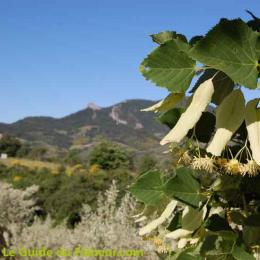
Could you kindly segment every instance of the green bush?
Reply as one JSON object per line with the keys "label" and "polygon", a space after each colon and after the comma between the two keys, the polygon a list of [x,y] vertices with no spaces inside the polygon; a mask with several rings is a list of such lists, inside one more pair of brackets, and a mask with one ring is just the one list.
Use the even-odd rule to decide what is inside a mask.
{"label": "green bush", "polygon": [[90,165],[98,165],[100,169],[107,170],[109,170],[121,168],[130,168],[132,165],[132,161],[131,157],[128,152],[124,150],[117,145],[112,143],[106,142],[102,142],[92,150],[89,157],[89,161]]}
{"label": "green bush", "polygon": [[4,134],[0,140],[0,153],[5,153],[12,157],[16,156],[16,154],[21,147],[22,145],[20,141],[16,138],[11,135],[7,134]]}
{"label": "green bush", "polygon": [[[42,210],[38,212],[43,218],[48,214],[55,220],[57,225],[67,218],[67,223],[69,227],[73,227],[79,220],[79,213],[83,204],[86,203],[90,205],[95,209],[96,207],[98,193],[106,190],[111,185],[112,180],[116,180],[120,189],[125,190],[127,185],[131,182],[132,178],[128,171],[123,169],[119,169],[107,172],[103,171],[99,171],[94,175],[90,175],[79,173],[75,175],[71,176],[66,175],[64,169],[60,168],[60,173],[55,175],[49,169],[45,168],[33,170],[23,166],[6,167],[0,163],[0,180],[3,180],[13,184],[14,188],[22,189],[26,189],[34,184],[40,187],[37,193],[37,203]],[[124,191],[119,194],[124,196]]]}

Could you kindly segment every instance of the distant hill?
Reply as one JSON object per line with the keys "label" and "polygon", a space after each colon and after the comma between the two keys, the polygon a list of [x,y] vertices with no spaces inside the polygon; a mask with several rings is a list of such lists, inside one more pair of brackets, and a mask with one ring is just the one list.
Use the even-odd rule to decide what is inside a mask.
{"label": "distant hill", "polygon": [[109,107],[101,108],[91,102],[85,109],[80,111],[59,119],[48,117],[28,117],[11,124],[0,123],[0,133],[10,133],[17,137],[36,144],[44,144],[61,148],[86,148],[100,139],[104,138],[133,148],[139,150],[143,150],[150,149],[158,145],[159,141],[167,131],[167,128],[156,121],[153,113],[141,112],[140,110],[153,104],[153,101],[145,100],[128,100]]}

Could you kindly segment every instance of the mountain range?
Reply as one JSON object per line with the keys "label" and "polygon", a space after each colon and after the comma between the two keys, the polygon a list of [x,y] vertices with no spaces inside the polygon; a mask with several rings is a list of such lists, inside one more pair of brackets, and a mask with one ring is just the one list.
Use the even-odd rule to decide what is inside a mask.
{"label": "mountain range", "polygon": [[148,150],[158,145],[159,141],[167,132],[167,128],[156,121],[154,113],[139,111],[154,104],[154,101],[138,99],[132,99],[107,107],[102,108],[91,102],[85,109],[61,118],[45,117],[28,117],[11,124],[0,123],[0,134],[8,133],[33,144],[43,144],[54,147],[67,149],[72,148],[77,148],[82,149],[90,146],[97,141],[101,139],[105,139],[131,147],[137,150]]}

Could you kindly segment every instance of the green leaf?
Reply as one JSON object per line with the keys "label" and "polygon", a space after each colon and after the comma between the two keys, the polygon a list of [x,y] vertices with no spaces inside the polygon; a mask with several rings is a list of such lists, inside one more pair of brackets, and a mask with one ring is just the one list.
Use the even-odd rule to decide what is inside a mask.
{"label": "green leaf", "polygon": [[159,122],[167,126],[171,129],[175,126],[179,119],[182,113],[182,109],[174,108],[164,113],[157,118]]}
{"label": "green leaf", "polygon": [[198,255],[194,255],[193,252],[184,252],[180,254],[176,259],[177,260],[203,260],[203,257],[202,257]]}
{"label": "green leaf", "polygon": [[[260,58],[260,35],[257,40],[256,49],[257,56],[258,60],[259,60]],[[258,66],[257,69],[258,67],[258,72],[260,72],[259,65],[260,67],[259,61],[258,62]]]}
{"label": "green leaf", "polygon": [[243,248],[236,245],[233,248],[232,252],[232,256],[237,260],[255,260],[254,256],[245,251]]}
{"label": "green leaf", "polygon": [[147,205],[158,205],[164,198],[165,197],[164,192],[164,187],[163,182],[160,171],[148,171],[148,172],[140,176],[137,180],[129,189],[132,194],[139,200],[143,202]]}
{"label": "green leaf", "polygon": [[260,243],[260,214],[256,214],[248,217],[245,221],[243,227],[243,238],[246,244],[250,246],[257,245],[259,245]]}
{"label": "green leaf", "polygon": [[204,198],[200,192],[200,185],[198,181],[193,177],[192,172],[194,172],[190,169],[185,167],[183,167],[176,170],[176,176],[168,181],[166,184],[166,192],[169,196],[173,197],[178,200],[187,204],[194,207],[199,207],[200,200],[204,200]]}
{"label": "green leaf", "polygon": [[181,39],[182,41],[187,43],[187,40],[185,36],[181,34],[178,34],[174,31],[165,31],[155,34],[149,36],[151,36],[153,41],[159,44],[164,44],[169,41],[176,39]]}
{"label": "green leaf", "polygon": [[213,77],[214,93],[212,99],[212,103],[219,105],[227,95],[231,93],[234,88],[234,82],[224,73],[220,71],[218,71],[214,69],[208,69],[203,73],[195,84],[191,91],[193,93],[198,88],[200,84],[207,80],[211,78],[215,75],[214,79]]}
{"label": "green leaf", "polygon": [[169,41],[155,49],[142,63],[140,68],[141,72],[146,79],[152,81],[157,85],[162,87],[166,87],[169,91],[174,92],[185,92],[189,86],[192,79],[195,74],[195,63],[185,52],[181,51],[179,47],[175,41]]}
{"label": "green leaf", "polygon": [[179,34],[174,31],[166,31],[162,32],[159,32],[161,33],[151,35],[153,41],[161,45],[162,44],[164,44],[169,41],[173,41],[176,43],[180,50],[185,51],[183,52],[188,52],[188,51],[190,48],[190,46],[185,36],[181,34]]}
{"label": "green leaf", "polygon": [[190,52],[191,57],[207,65],[224,72],[236,83],[243,85],[254,90],[257,86],[258,71],[257,70],[258,59],[256,49],[257,39],[259,34],[246,25],[241,19],[231,20],[222,19],[213,29],[209,31],[207,35],[192,48]]}
{"label": "green leaf", "polygon": [[199,255],[199,252],[201,244],[200,244],[195,247],[194,246],[186,249],[176,250],[174,255],[169,256],[164,260],[201,260],[205,259],[203,257]]}
{"label": "green leaf", "polygon": [[182,219],[182,228],[186,230],[193,231],[194,231],[200,227],[203,222],[204,219],[208,208],[204,207],[200,210],[201,209],[193,209],[192,207],[186,206],[186,207],[183,212]]}

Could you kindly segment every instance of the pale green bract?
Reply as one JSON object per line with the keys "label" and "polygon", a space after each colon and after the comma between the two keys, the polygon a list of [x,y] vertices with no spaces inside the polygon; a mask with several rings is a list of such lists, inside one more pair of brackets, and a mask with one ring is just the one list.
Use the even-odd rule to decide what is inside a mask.
{"label": "pale green bract", "polygon": [[216,114],[216,126],[217,130],[212,140],[207,149],[207,153],[208,152],[216,156],[220,156],[223,150],[234,133],[239,127],[242,123],[245,117],[245,100],[243,94],[241,90],[234,90],[224,99],[222,103],[218,106]]}
{"label": "pale green bract", "polygon": [[140,110],[144,112],[149,112],[151,111],[156,113],[159,112],[167,111],[168,110],[175,107],[183,98],[184,97],[184,93],[170,93],[166,98],[155,104],[154,105],[147,108]]}
{"label": "pale green bract", "polygon": [[152,222],[140,229],[139,234],[141,236],[145,235],[150,233],[160,225],[163,223],[169,218],[176,207],[178,203],[176,200],[172,200],[167,206],[163,212],[160,217],[152,221]]}
{"label": "pale green bract", "polygon": [[248,138],[250,143],[250,147],[252,151],[252,156],[258,165],[260,165],[260,109],[258,108],[257,107],[260,101],[260,97],[252,100],[247,103],[246,108],[246,117],[245,115],[247,129],[248,133]]}
{"label": "pale green bract", "polygon": [[160,144],[163,145],[173,142],[179,143],[187,134],[189,130],[193,128],[200,118],[202,114],[203,110],[204,112],[211,101],[214,92],[214,88],[213,84],[212,79],[207,80],[200,85],[197,89],[194,94],[191,102],[187,109],[181,116],[179,120],[173,129],[161,140]]}

